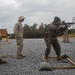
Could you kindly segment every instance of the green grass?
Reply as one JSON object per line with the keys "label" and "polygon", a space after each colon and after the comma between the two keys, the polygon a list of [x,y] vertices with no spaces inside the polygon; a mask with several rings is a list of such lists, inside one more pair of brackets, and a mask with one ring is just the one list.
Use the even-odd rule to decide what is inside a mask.
{"label": "green grass", "polygon": [[[75,38],[75,34],[69,34],[67,35],[71,38]],[[62,38],[64,36],[59,36],[57,37]]]}

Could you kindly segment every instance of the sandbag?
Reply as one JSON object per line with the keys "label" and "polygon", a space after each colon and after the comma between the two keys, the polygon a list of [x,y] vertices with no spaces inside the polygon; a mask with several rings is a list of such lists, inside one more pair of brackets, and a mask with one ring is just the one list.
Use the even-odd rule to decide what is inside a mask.
{"label": "sandbag", "polygon": [[51,71],[50,64],[47,62],[45,61],[41,63],[39,67],[39,71]]}

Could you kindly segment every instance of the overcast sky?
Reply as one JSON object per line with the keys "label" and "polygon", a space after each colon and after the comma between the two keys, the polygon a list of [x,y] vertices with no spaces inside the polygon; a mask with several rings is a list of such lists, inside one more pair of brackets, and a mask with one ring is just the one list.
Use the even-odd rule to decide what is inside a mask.
{"label": "overcast sky", "polygon": [[[13,33],[13,28],[15,24],[16,23],[19,16],[24,16],[26,18],[24,22],[23,23],[23,24],[27,24],[31,26],[35,23],[37,23],[39,26],[41,23],[42,22],[48,24],[52,22],[55,16],[57,16],[61,18],[61,20],[65,20],[67,22],[72,22],[73,17],[75,17],[75,0],[0,0],[0,28],[7,28],[8,33]],[[72,27],[74,27],[73,25]]]}

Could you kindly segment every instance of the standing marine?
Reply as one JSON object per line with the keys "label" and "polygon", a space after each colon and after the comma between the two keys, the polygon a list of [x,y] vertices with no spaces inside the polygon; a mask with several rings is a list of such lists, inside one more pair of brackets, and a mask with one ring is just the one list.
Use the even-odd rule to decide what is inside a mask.
{"label": "standing marine", "polygon": [[61,60],[60,56],[61,54],[61,50],[60,45],[58,41],[57,36],[58,36],[62,33],[63,35],[63,33],[66,29],[66,24],[65,26],[61,25],[61,19],[60,18],[56,16],[55,18],[54,16],[54,20],[50,25],[49,23],[49,28],[47,33],[46,31],[44,38],[46,45],[47,49],[46,47],[45,54],[45,56],[43,58],[44,61],[48,61],[48,57],[51,49],[51,45],[52,45],[54,49],[57,56],[57,60]]}
{"label": "standing marine", "polygon": [[24,21],[25,17],[24,16],[20,16],[18,17],[18,21],[15,25],[14,28],[14,32],[17,45],[17,58],[20,59],[24,58],[26,56],[22,55],[23,43],[23,29],[22,22]]}

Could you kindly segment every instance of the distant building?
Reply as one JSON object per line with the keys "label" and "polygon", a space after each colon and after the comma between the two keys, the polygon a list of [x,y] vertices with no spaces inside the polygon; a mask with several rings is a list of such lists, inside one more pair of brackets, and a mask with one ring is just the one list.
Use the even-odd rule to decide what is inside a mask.
{"label": "distant building", "polygon": [[0,29],[0,40],[4,41],[8,41],[8,35],[7,37],[8,34],[7,29]]}

